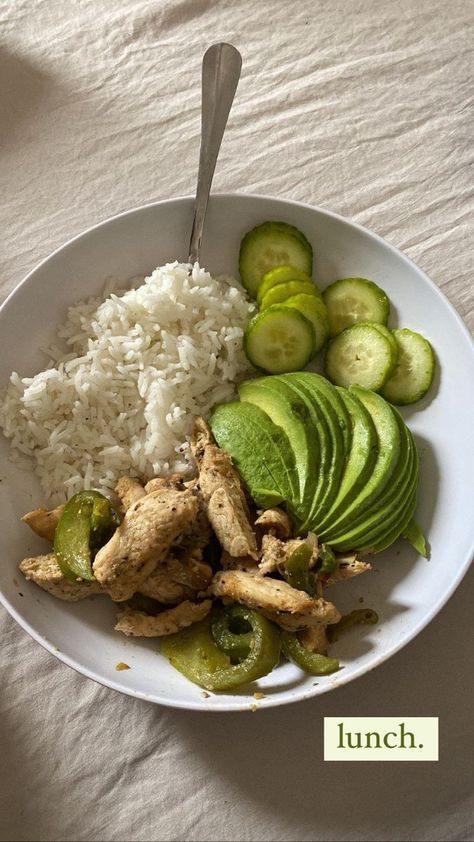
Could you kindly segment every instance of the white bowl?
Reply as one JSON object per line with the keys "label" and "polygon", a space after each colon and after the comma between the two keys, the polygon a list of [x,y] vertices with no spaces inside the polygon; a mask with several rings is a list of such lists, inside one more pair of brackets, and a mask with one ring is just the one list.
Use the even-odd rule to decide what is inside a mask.
{"label": "white bowl", "polygon": [[[474,475],[474,352],[470,337],[460,318],[435,285],[404,255],[364,228],[327,211],[297,203],[256,196],[214,195],[210,202],[201,263],[214,274],[227,273],[237,276],[239,242],[246,231],[266,219],[281,219],[300,227],[311,241],[315,252],[315,277],[322,286],[345,275],[372,278],[386,290],[392,303],[391,326],[402,325],[422,332],[433,343],[439,362],[437,378],[428,398],[403,412],[415,435],[421,455],[421,479],[417,517],[429,537],[432,553],[430,562],[421,558],[402,540],[374,560],[377,571],[333,588],[331,596],[344,612],[358,606],[359,598],[379,612],[381,622],[375,627],[360,627],[342,638],[333,649],[345,667],[333,676],[314,679],[290,664],[283,665],[257,684],[266,697],[257,704],[266,707],[313,697],[348,682],[374,668],[404,646],[436,615],[465,574],[473,554],[472,479]],[[9,612],[34,639],[63,662],[96,681],[127,694],[169,706],[206,710],[241,710],[254,706],[253,689],[205,697],[201,690],[177,673],[160,654],[157,641],[127,639],[113,630],[115,607],[103,596],[72,605],[60,602],[23,579],[16,566],[23,557],[45,551],[45,544],[18,521],[21,514],[43,502],[34,473],[22,471],[8,460],[9,444],[1,437],[0,510],[2,514],[2,563],[0,569],[1,600]],[[38,349],[48,344],[68,305],[101,292],[105,278],[112,276],[122,280],[150,272],[154,267],[174,259],[185,260],[192,217],[192,198],[183,198],[153,204],[121,214],[93,228],[66,244],[33,270],[0,309],[0,387],[5,385],[12,369],[28,376],[43,367],[45,361]],[[118,673],[114,667],[123,660],[132,668]]]}

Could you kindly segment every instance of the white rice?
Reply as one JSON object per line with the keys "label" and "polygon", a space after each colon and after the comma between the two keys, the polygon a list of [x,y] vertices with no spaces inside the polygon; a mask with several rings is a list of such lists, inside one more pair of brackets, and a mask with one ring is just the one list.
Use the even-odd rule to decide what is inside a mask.
{"label": "white rice", "polygon": [[58,330],[58,344],[49,349],[50,362],[45,370],[29,378],[13,373],[0,409],[0,426],[11,441],[13,459],[23,455],[33,457],[43,490],[50,503],[59,504],[81,489],[96,488],[111,492],[119,475],[127,473],[145,479],[175,471],[189,471],[192,463],[188,440],[195,416],[208,414],[214,404],[233,398],[236,382],[251,370],[242,348],[243,331],[254,309],[240,284],[232,278],[214,278],[196,264],[189,276],[190,265],[174,262],[155,270],[139,287],[70,307],[65,325]]}

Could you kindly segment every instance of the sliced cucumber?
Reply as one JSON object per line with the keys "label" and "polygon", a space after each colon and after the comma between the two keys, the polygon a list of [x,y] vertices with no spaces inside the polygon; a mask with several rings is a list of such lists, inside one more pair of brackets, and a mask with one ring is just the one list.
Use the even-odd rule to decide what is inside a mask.
{"label": "sliced cucumber", "polygon": [[303,294],[299,294],[289,298],[284,301],[284,305],[290,308],[294,308],[302,313],[312,323],[314,331],[314,338],[313,355],[322,349],[328,338],[328,325],[326,308],[323,301],[314,295]]}
{"label": "sliced cucumber", "polygon": [[302,281],[292,280],[273,286],[263,297],[260,302],[260,307],[262,310],[273,304],[282,303],[291,297],[300,294],[310,295],[321,300],[321,298],[315,286],[312,281]]}
{"label": "sliced cucumber", "polygon": [[391,343],[371,323],[353,324],[331,341],[326,354],[325,369],[330,380],[337,385],[342,386],[358,385],[377,392],[384,385],[394,368],[396,362],[394,358]]}
{"label": "sliced cucumber", "polygon": [[[311,277],[307,273],[289,265],[281,265],[267,272],[263,277],[257,293],[257,303],[260,305],[265,294],[274,286],[291,281],[300,281],[313,283]],[[321,294],[318,287],[314,286],[319,295]]]}
{"label": "sliced cucumber", "polygon": [[330,336],[334,337],[350,326],[358,322],[376,322],[387,325],[390,307],[389,299],[383,290],[373,282],[362,278],[345,278],[332,283],[322,294],[328,310]]}
{"label": "sliced cucumber", "polygon": [[422,398],[431,386],[433,379],[435,367],[435,358],[433,350],[429,342],[420,334],[405,328],[392,331],[398,347],[398,359],[395,369],[385,384],[381,392],[384,398],[392,403],[401,405],[410,404]]}
{"label": "sliced cucumber", "polygon": [[394,361],[394,369],[397,360],[398,362],[398,345],[396,341],[392,331],[384,325],[379,323],[371,322],[370,324],[384,336],[388,340],[390,344],[392,349],[392,353]]}
{"label": "sliced cucumber", "polygon": [[311,322],[298,309],[279,304],[271,306],[257,314],[251,321],[246,330],[244,338],[244,348],[249,361],[255,366],[268,372],[277,374],[299,370],[305,368],[313,356],[315,343],[315,333]]}
{"label": "sliced cucumber", "polygon": [[239,268],[242,282],[251,296],[255,298],[264,275],[274,268],[283,265],[289,265],[311,276],[313,255],[311,246],[304,234],[295,227],[284,222],[268,221],[256,227],[247,233],[241,243],[239,259]]}

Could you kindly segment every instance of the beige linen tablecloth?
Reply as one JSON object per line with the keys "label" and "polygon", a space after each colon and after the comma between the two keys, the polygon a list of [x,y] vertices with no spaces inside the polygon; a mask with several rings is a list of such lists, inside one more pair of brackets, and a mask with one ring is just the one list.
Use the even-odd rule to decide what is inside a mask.
{"label": "beige linen tablecloth", "polygon": [[[319,204],[368,226],[407,253],[436,281],[466,320],[473,324],[472,264],[468,246],[468,224],[474,210],[467,172],[472,154],[471,72],[472,4],[458,0],[390,1],[232,0],[3,0],[0,4],[0,144],[1,298],[53,249],[92,224],[134,205],[193,192],[198,152],[201,56],[208,45],[218,40],[232,41],[243,53],[243,74],[215,178],[215,190],[259,192]],[[208,715],[164,709],[118,695],[74,673],[33,642],[2,610],[0,718],[1,838],[7,840],[473,840],[472,662],[474,577],[471,572],[440,615],[414,642],[372,674],[315,701],[255,714]],[[322,755],[323,715],[439,715],[440,763],[323,764]]]}

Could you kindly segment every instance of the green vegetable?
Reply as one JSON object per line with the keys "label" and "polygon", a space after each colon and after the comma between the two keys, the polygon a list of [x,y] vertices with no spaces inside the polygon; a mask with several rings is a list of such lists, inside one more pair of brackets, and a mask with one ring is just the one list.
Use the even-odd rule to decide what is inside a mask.
{"label": "green vegetable", "polygon": [[288,307],[293,307],[300,311],[311,323],[313,327],[315,339],[313,349],[313,354],[319,352],[326,342],[328,335],[328,324],[327,311],[323,300],[312,294],[299,293],[286,299],[283,304]]}
{"label": "green vegetable", "polygon": [[322,576],[329,576],[336,570],[338,563],[335,555],[331,548],[325,544],[320,544],[318,556],[321,562],[319,567],[318,574]]}
{"label": "green vegetable", "polygon": [[263,278],[270,270],[283,265],[289,265],[311,276],[313,255],[311,246],[304,234],[295,227],[284,222],[268,221],[256,227],[247,233],[241,243],[239,259],[239,267],[242,283],[252,297],[256,296]]}
{"label": "green vegetable", "polygon": [[[191,681],[208,690],[215,691],[225,691],[256,680],[269,673],[278,664],[280,656],[280,632],[275,625],[258,613],[243,606],[238,606],[242,610],[239,615],[251,628],[251,639],[248,654],[236,664],[216,643],[212,631],[213,619],[212,615],[197,623],[163,640],[161,644],[161,651],[170,661],[173,666]],[[228,638],[220,638],[222,646],[227,645]]]}
{"label": "green vegetable", "polygon": [[66,505],[62,513],[56,529],[53,549],[60,568],[64,576],[73,582],[78,578],[86,580],[94,580],[92,569],[92,561],[98,549],[107,542],[120,522],[118,514],[106,497],[97,491],[82,491],[73,496]]}
{"label": "green vegetable", "polygon": [[397,358],[394,354],[392,344],[372,323],[358,323],[348,328],[330,341],[326,355],[325,370],[330,380],[337,385],[347,387],[355,384],[374,391],[381,389],[391,375],[397,362]]}
{"label": "green vegetable", "polygon": [[323,293],[323,298],[328,310],[330,335],[334,337],[353,324],[360,322],[375,322],[387,325],[390,307],[389,299],[383,290],[373,282],[362,278],[345,278],[332,283]]}
{"label": "green vegetable", "polygon": [[216,610],[211,623],[211,633],[219,649],[233,661],[239,662],[248,657],[252,644],[253,637],[252,626],[247,617],[249,609],[242,605],[235,604],[229,607]]}
{"label": "green vegetable", "polygon": [[429,558],[429,550],[426,539],[420,527],[416,521],[413,518],[403,532],[403,536],[413,547],[419,554],[425,558]]}
{"label": "green vegetable", "polygon": [[296,548],[290,555],[285,563],[285,577],[288,583],[293,587],[299,590],[305,591],[311,595],[313,591],[310,579],[310,565],[312,554],[312,549],[307,541]]}
{"label": "green vegetable", "polygon": [[305,272],[288,265],[280,265],[266,273],[263,277],[257,293],[257,302],[260,307],[264,297],[270,289],[277,285],[291,281],[299,281],[312,283],[319,296],[321,295],[318,287],[313,282],[310,276]]}
{"label": "green vegetable", "polygon": [[293,662],[307,673],[320,676],[332,674],[340,669],[340,665],[338,660],[316,653],[312,652],[302,645],[295,633],[282,632],[282,652],[287,659]]}
{"label": "green vegetable", "polygon": [[432,384],[435,368],[435,359],[433,350],[429,342],[420,334],[405,328],[392,331],[393,336],[398,346],[398,358],[394,371],[385,383],[381,392],[384,398],[394,404],[402,405],[414,403],[424,396]]}
{"label": "green vegetable", "polygon": [[366,625],[376,625],[379,621],[378,613],[371,609],[355,609],[347,615],[343,616],[339,622],[328,627],[326,631],[330,642],[334,642],[352,626],[361,624]]}
{"label": "green vegetable", "polygon": [[254,316],[247,327],[244,338],[244,350],[249,360],[254,366],[275,374],[298,370],[306,367],[313,355],[316,340],[312,323],[298,310],[279,304],[270,307]]}
{"label": "green vegetable", "polygon": [[271,287],[260,299],[260,308],[262,311],[273,304],[282,303],[291,297],[296,295],[303,294],[311,295],[321,301],[321,297],[319,291],[314,283],[310,281],[291,280],[289,281],[280,283]]}

